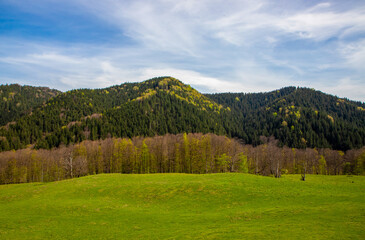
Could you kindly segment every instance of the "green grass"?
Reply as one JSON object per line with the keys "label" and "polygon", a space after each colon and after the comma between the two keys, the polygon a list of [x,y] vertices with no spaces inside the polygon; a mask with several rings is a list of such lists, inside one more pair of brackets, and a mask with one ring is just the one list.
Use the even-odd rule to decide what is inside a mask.
{"label": "green grass", "polygon": [[319,176],[307,175],[307,182],[302,182],[299,175],[286,175],[280,179],[244,174],[215,174],[203,175],[169,174],[138,175],[102,174],[75,179],[49,183],[37,183],[0,186],[0,239],[365,239],[365,177],[331,176]]}

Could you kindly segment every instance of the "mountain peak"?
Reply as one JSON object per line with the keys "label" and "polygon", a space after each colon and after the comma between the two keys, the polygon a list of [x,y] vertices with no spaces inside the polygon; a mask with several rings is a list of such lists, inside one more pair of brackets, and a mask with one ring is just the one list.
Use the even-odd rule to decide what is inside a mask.
{"label": "mountain peak", "polygon": [[168,94],[181,100],[193,105],[201,110],[219,112],[223,109],[224,110],[229,110],[229,108],[224,108],[222,105],[218,104],[190,86],[175,78],[171,77],[158,77],[160,78],[155,78],[142,82],[141,85],[147,85],[151,88],[148,88],[143,92],[141,96],[137,97],[136,100],[141,100],[154,95],[158,92],[163,92]]}

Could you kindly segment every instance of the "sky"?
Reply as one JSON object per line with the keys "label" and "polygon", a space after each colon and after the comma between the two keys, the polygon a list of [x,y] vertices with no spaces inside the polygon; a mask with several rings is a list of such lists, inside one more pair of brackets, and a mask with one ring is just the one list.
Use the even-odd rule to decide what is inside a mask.
{"label": "sky", "polygon": [[101,88],[128,82],[137,82],[160,76],[172,76],[204,93],[227,92],[267,92],[287,86],[309,87],[344,98],[365,102],[365,0],[330,0],[326,1],[302,0],[105,0],[0,0],[0,84],[18,83],[23,85],[44,86],[65,91],[77,88]]}

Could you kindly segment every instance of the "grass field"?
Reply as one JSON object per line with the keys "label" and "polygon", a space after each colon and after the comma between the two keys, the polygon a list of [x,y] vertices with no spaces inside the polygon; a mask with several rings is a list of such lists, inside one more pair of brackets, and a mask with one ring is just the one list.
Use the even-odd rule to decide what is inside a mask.
{"label": "grass field", "polygon": [[280,179],[244,174],[215,174],[203,175],[169,174],[139,175],[104,174],[50,183],[37,183],[0,186],[0,239],[365,239],[365,177],[331,176],[307,176],[307,182],[302,182],[299,175],[285,175]]}

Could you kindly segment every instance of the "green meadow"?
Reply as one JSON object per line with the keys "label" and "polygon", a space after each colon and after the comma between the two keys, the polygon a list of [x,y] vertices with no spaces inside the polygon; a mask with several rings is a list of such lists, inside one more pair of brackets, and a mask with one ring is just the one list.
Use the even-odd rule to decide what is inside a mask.
{"label": "green meadow", "polygon": [[103,174],[56,182],[7,185],[0,185],[0,239],[365,239],[365,177],[355,176],[330,176],[308,175],[306,182],[300,181],[300,175],[285,175],[279,179],[254,175],[253,174],[208,174],[204,175],[182,174],[157,174],[141,175]]}

